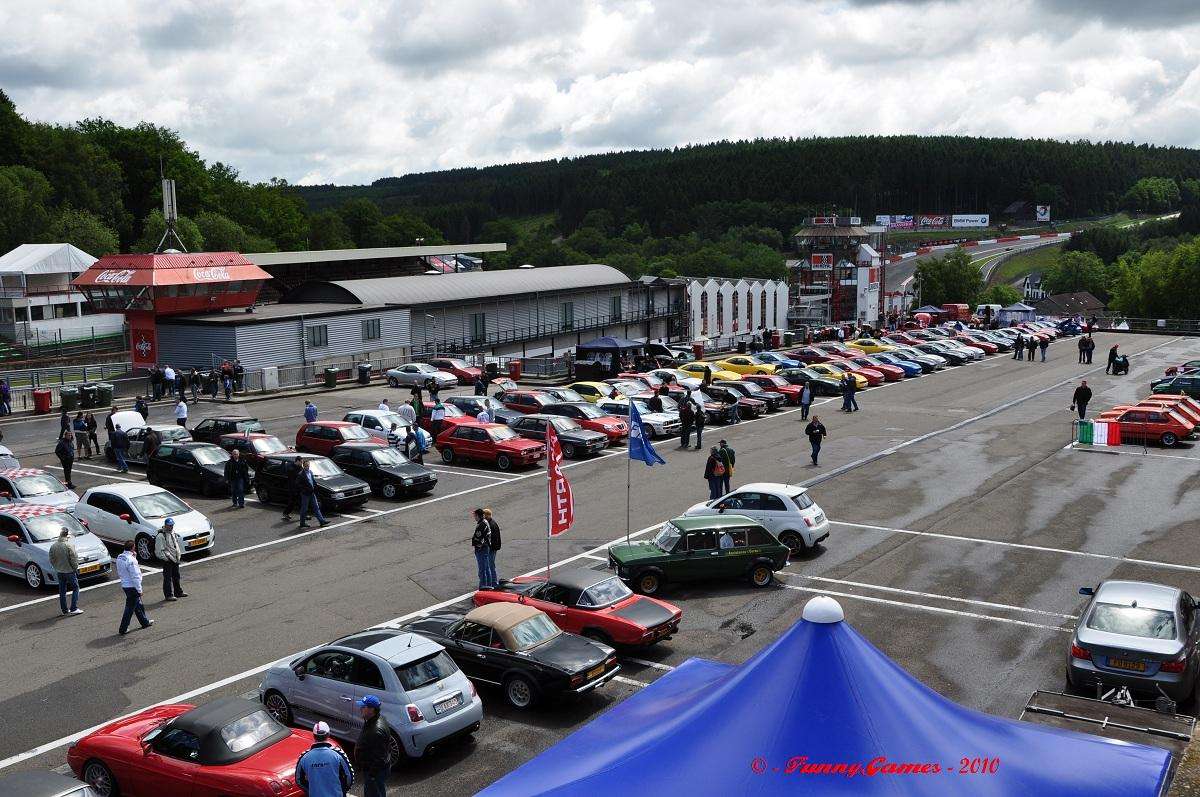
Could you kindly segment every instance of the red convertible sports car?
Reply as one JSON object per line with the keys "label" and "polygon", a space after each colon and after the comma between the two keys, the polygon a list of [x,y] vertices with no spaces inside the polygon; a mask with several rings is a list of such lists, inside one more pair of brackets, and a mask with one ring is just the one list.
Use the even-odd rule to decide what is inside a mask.
{"label": "red convertible sports car", "polygon": [[163,797],[170,794],[192,797],[223,797],[227,795],[275,795],[289,797],[305,794],[294,781],[297,759],[313,744],[314,736],[308,731],[288,728],[276,721],[261,704],[237,697],[227,697],[196,707],[189,704],[162,705],[112,723],[80,739],[68,749],[67,761],[72,771],[101,797]]}
{"label": "red convertible sports car", "polygon": [[544,576],[520,577],[512,581],[503,581],[495,589],[477,591],[473,599],[476,606],[500,602],[519,602],[543,611],[564,631],[585,636],[609,645],[644,647],[668,638],[677,631],[682,615],[682,609],[657,599],[636,595],[618,578],[610,572],[579,568],[553,570],[548,581]]}

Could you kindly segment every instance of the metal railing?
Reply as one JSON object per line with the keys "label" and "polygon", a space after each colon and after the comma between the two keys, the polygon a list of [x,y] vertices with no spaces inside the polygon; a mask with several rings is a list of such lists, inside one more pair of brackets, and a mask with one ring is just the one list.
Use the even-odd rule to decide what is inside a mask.
{"label": "metal railing", "polygon": [[1098,327],[1107,331],[1125,331],[1142,333],[1163,334],[1200,335],[1200,320],[1194,319],[1170,319],[1134,318],[1114,316],[1110,318],[1098,319]]}

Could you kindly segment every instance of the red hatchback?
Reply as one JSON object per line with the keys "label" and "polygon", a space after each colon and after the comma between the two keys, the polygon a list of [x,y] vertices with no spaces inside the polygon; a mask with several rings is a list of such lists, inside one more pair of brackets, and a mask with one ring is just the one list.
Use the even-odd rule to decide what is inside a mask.
{"label": "red hatchback", "polygon": [[1169,448],[1184,440],[1190,441],[1197,439],[1197,426],[1190,420],[1170,408],[1147,405],[1131,407],[1125,410],[1119,407],[1101,414],[1096,419],[1117,424],[1120,429],[1122,443],[1141,442],[1158,442]]}
{"label": "red hatchback", "polygon": [[953,336],[953,339],[970,346],[982,349],[987,355],[996,354],[999,348],[995,343],[990,342],[978,337],[963,333],[959,333]]}
{"label": "red hatchback", "polygon": [[461,385],[473,385],[474,379],[482,374],[482,369],[476,366],[469,365],[465,360],[458,358],[434,358],[428,362],[437,369],[451,374],[457,377]]}
{"label": "red hatchback", "polygon": [[548,405],[541,411],[546,414],[562,416],[576,420],[583,428],[603,433],[608,436],[610,445],[619,443],[629,435],[629,425],[621,418],[614,416],[607,415],[594,404],[583,402],[562,402]]}
{"label": "red hatchback", "polygon": [[436,443],[444,463],[451,464],[458,460],[494,463],[501,470],[506,471],[518,466],[535,464],[546,456],[546,446],[542,443],[523,437],[506,425],[497,423],[486,424],[470,419],[443,431]]}
{"label": "red hatchback", "polygon": [[803,389],[801,385],[793,385],[784,378],[776,375],[758,374],[742,375],[742,381],[753,382],[765,390],[781,393],[786,397],[789,404],[798,405],[800,401],[800,397]]}
{"label": "red hatchback", "polygon": [[344,443],[371,441],[370,433],[357,423],[342,421],[318,421],[302,425],[296,435],[296,449],[301,452],[320,454],[329,457],[333,448]]}
{"label": "red hatchback", "polygon": [[556,399],[543,391],[522,389],[506,389],[494,396],[504,404],[506,408],[528,414],[533,413],[542,413],[544,407],[557,401]]}
{"label": "red hatchback", "polygon": [[111,723],[87,735],[67,749],[67,762],[73,773],[100,794],[133,797],[159,797],[165,795],[187,795],[191,797],[220,797],[234,794],[297,797],[306,793],[294,780],[298,758],[315,743],[311,732],[288,728],[276,721],[261,704],[238,697],[224,697],[198,707],[187,704],[161,705]]}
{"label": "red hatchback", "polygon": [[927,341],[902,332],[894,332],[882,339],[884,343],[894,343],[907,346],[913,346],[921,344]]}
{"label": "red hatchback", "polygon": [[816,344],[813,348],[841,357],[847,358],[859,355],[863,353],[861,349],[848,347],[841,343],[829,342]]}
{"label": "red hatchback", "polygon": [[634,594],[614,573],[583,568],[555,568],[548,579],[544,576],[526,576],[503,582],[493,589],[476,591],[473,600],[476,606],[502,602],[527,604],[545,613],[563,631],[587,637],[610,646],[645,647],[669,638],[677,631],[683,610],[667,602]]}
{"label": "red hatchback", "polygon": [[[885,381],[893,382],[900,381],[906,376],[904,370],[896,366],[876,362],[866,355],[856,356],[847,360],[859,369],[858,373],[863,373],[863,369],[879,372],[883,377]],[[868,376],[864,372],[863,376]]]}
{"label": "red hatchback", "polygon": [[[473,419],[473,417],[469,416],[458,407],[443,401],[442,405],[445,412],[442,430],[449,426]],[[430,414],[435,406],[435,402],[429,401],[423,401],[424,410],[419,421],[419,427],[431,433],[432,421]]]}
{"label": "red hatchback", "polygon": [[267,455],[287,452],[292,450],[280,441],[276,436],[262,433],[250,433],[248,434],[226,434],[219,437],[218,444],[227,451],[239,450],[241,459],[246,460],[249,466],[256,470],[260,467]]}

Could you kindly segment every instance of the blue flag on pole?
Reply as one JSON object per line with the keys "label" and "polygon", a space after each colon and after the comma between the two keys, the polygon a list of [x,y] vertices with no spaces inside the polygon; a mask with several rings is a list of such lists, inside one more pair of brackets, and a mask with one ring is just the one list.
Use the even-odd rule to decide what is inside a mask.
{"label": "blue flag on pole", "polygon": [[630,400],[629,404],[630,412],[630,431],[628,445],[629,458],[642,461],[646,464],[652,466],[656,464],[666,464],[665,460],[655,451],[649,439],[635,401]]}

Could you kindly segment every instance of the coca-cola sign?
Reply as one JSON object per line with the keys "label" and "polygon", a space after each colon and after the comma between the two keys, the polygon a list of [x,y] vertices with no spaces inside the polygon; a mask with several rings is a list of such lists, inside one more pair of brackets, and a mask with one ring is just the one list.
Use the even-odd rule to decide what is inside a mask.
{"label": "coca-cola sign", "polygon": [[198,268],[192,270],[193,279],[198,282],[206,282],[229,281],[230,275],[227,268],[223,267],[210,267],[206,268]]}
{"label": "coca-cola sign", "polygon": [[95,283],[100,284],[128,284],[136,272],[133,270],[126,269],[124,270],[104,270],[97,274],[95,278]]}

